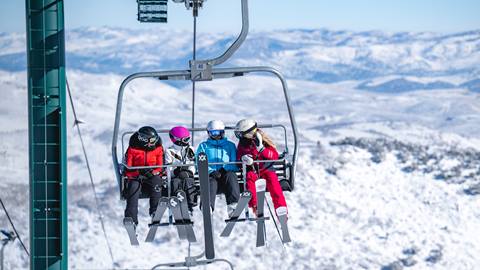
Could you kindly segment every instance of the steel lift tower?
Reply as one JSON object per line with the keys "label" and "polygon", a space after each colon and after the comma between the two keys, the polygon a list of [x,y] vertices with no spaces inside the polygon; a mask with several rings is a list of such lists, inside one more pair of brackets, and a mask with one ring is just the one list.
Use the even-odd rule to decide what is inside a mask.
{"label": "steel lift tower", "polygon": [[26,20],[28,76],[29,154],[30,201],[30,266],[31,270],[44,269],[53,270],[60,269],[64,270],[68,269],[67,222],[67,161],[66,150],[67,146],[66,127],[66,92],[65,63],[64,12],[64,0],[26,0]]}

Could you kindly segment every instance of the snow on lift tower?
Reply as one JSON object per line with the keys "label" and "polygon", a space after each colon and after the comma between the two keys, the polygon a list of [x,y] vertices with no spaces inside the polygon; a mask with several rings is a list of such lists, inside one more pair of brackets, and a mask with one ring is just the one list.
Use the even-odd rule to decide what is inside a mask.
{"label": "snow on lift tower", "polygon": [[[290,122],[291,130],[293,134],[293,154],[288,151],[287,129],[283,125],[267,124],[258,125],[259,128],[272,128],[279,127],[283,128],[285,135],[285,150],[282,154],[280,160],[275,161],[276,168],[283,190],[293,191],[298,151],[298,135],[296,123],[290,101],[287,83],[283,75],[277,70],[271,67],[264,66],[219,68],[215,67],[227,61],[238,49],[245,40],[249,30],[248,7],[248,0],[241,0],[242,20],[242,28],[238,37],[226,50],[222,55],[211,59],[197,60],[195,56],[196,32],[196,19],[199,9],[203,7],[204,0],[171,0],[176,3],[184,3],[187,9],[192,9],[192,14],[194,18],[193,59],[189,61],[190,70],[174,70],[142,72],[132,74],[125,78],[120,87],[118,94],[112,144],[112,158],[116,177],[122,199],[125,199],[122,195],[126,180],[122,177],[122,171],[158,167],[153,166],[131,167],[118,159],[117,146],[119,139],[119,130],[123,101],[123,94],[128,84],[132,81],[139,78],[154,78],[160,80],[180,80],[191,81],[193,86],[192,113],[192,126],[191,131],[205,131],[205,128],[194,128],[195,81],[210,81],[216,79],[224,79],[242,76],[252,73],[269,73],[279,79],[282,87]],[[233,266],[227,260],[215,259],[210,207],[202,207],[204,223],[205,252],[198,256],[188,256],[185,262],[170,264],[161,264],[152,269],[163,266],[193,266],[211,263],[215,261],[222,261],[228,263],[233,270]],[[137,0],[138,6],[138,21],[143,22],[167,22],[167,0]],[[201,198],[205,205],[209,205],[208,186],[208,173],[204,165],[200,166],[200,162],[197,176],[200,182]],[[203,261],[198,261],[204,254],[207,259]],[[160,133],[168,133],[168,129],[157,131]],[[163,165],[164,169],[173,165]],[[123,135],[122,137],[122,157],[123,153]],[[245,172],[242,178],[245,182]],[[233,129],[232,126],[225,129]],[[166,178],[170,178],[168,172]],[[203,154],[207,163],[206,156]]]}

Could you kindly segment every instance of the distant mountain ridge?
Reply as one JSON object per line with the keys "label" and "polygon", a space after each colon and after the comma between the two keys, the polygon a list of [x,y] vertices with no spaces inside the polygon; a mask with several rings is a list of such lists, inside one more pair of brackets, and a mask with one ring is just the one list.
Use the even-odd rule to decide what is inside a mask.
{"label": "distant mountain ridge", "polygon": [[[287,77],[329,83],[350,80],[362,80],[366,82],[374,78],[391,75],[425,77],[439,77],[437,84],[421,84],[406,79],[394,81],[374,90],[396,91],[399,86],[409,90],[424,89],[438,89],[460,87],[478,91],[478,78],[480,74],[480,30],[449,34],[400,32],[396,33],[389,33],[378,31],[355,32],[351,31],[335,31],[324,29],[294,29],[268,32],[252,32],[236,55],[227,65],[269,65],[279,68]],[[66,37],[67,61],[68,68],[93,73],[114,73],[123,75],[139,71],[173,69],[185,69],[191,56],[192,47],[191,33],[187,31],[172,30],[164,28],[148,30],[136,30],[105,27],[101,28],[90,27],[69,30]],[[0,69],[8,71],[20,71],[26,69],[25,36],[17,33],[0,33]],[[204,33],[199,35],[197,47],[199,58],[208,58],[218,56],[235,38],[235,34],[227,33]],[[455,83],[439,78],[453,75],[464,77],[463,81]],[[373,90],[363,85],[359,85],[360,89]]]}

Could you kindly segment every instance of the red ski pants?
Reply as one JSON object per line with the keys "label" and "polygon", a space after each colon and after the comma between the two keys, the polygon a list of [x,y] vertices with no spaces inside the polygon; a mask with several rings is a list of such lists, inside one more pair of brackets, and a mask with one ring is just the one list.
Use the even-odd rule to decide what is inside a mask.
{"label": "red ski pants", "polygon": [[260,172],[260,177],[253,171],[247,172],[247,178],[246,176],[247,181],[246,185],[248,190],[251,192],[252,196],[248,206],[252,207],[257,205],[257,197],[255,183],[257,179],[262,178],[266,180],[266,187],[269,192],[273,202],[275,210],[276,208],[283,206],[287,207],[285,198],[280,184],[277,176],[275,172],[267,170]]}

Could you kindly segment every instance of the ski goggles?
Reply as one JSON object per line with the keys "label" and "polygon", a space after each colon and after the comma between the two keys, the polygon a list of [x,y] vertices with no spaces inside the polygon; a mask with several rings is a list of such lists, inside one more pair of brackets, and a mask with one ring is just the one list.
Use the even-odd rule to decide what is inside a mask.
{"label": "ski goggles", "polygon": [[225,130],[209,130],[208,133],[210,137],[215,138],[221,138],[223,137],[225,132],[223,131]]}
{"label": "ski goggles", "polygon": [[178,145],[184,146],[189,144],[191,138],[190,137],[186,137],[180,138],[170,134],[170,138]]}
{"label": "ski goggles", "polygon": [[254,125],[253,127],[245,131],[236,131],[234,132],[236,137],[239,139],[243,138],[252,139],[255,135],[257,131],[257,125]]}
{"label": "ski goggles", "polygon": [[157,143],[158,139],[158,137],[153,137],[147,136],[141,133],[138,133],[138,140],[145,143],[147,145],[153,145]]}

